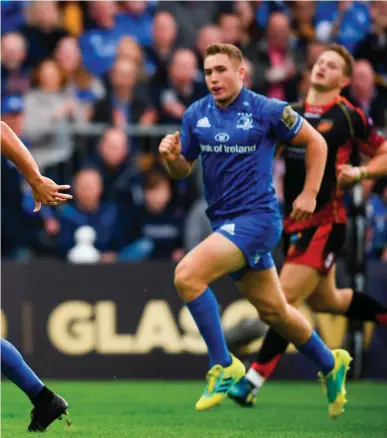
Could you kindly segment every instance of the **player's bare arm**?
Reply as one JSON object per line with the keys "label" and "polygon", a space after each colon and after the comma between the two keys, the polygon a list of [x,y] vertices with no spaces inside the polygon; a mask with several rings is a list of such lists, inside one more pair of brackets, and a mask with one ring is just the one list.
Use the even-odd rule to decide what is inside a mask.
{"label": "player's bare arm", "polygon": [[301,129],[291,142],[292,145],[300,146],[306,148],[305,162],[306,166],[306,177],[304,187],[302,192],[293,203],[293,210],[290,217],[295,220],[301,220],[308,219],[313,213],[316,207],[316,198],[320,188],[324,173],[327,157],[327,145],[325,139],[304,119]]}
{"label": "player's bare arm", "polygon": [[38,166],[28,150],[12,130],[5,122],[1,121],[1,153],[3,155],[14,163],[30,185],[38,182],[41,178]]}
{"label": "player's bare arm", "polygon": [[348,164],[343,165],[338,167],[338,185],[343,188],[348,188],[360,181],[366,179],[376,179],[387,175],[387,140],[378,148],[373,158],[369,161],[367,165],[359,167],[354,167]]}
{"label": "player's bare arm", "polygon": [[62,191],[70,189],[70,185],[58,185],[50,179],[41,175],[37,164],[28,150],[22,142],[7,124],[1,121],[1,151],[4,156],[13,162],[25,178],[32,189],[35,202],[35,212],[40,210],[42,203],[51,206],[56,206],[72,198],[70,194],[61,193]]}
{"label": "player's bare arm", "polygon": [[159,152],[163,160],[166,169],[168,173],[172,178],[177,180],[187,178],[191,174],[194,162],[189,162],[181,153],[182,148],[180,138],[180,134],[177,130],[174,134],[170,134],[164,137],[161,142],[159,146]]}

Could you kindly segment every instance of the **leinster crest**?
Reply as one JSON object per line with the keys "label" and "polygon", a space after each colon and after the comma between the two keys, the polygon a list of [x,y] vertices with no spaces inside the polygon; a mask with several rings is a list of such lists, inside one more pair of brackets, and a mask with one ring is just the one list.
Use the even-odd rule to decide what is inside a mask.
{"label": "leinster crest", "polygon": [[238,117],[237,121],[236,128],[240,129],[247,130],[251,129],[253,126],[252,114],[248,113],[238,113]]}

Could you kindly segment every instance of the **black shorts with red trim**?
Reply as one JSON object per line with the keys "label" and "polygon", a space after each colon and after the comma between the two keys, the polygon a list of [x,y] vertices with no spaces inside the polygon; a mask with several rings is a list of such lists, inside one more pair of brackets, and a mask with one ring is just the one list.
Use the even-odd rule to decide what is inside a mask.
{"label": "black shorts with red trim", "polygon": [[285,263],[291,263],[309,266],[315,269],[322,275],[327,276],[336,261],[337,256],[343,248],[345,241],[345,224],[330,223],[315,227],[307,228],[303,230],[292,233],[283,233],[284,241]]}

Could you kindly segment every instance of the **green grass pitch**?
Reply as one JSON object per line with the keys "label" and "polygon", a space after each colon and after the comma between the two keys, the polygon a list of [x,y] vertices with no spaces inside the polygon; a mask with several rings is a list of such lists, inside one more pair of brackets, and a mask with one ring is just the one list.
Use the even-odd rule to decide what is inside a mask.
{"label": "green grass pitch", "polygon": [[[197,413],[193,407],[203,388],[203,382],[117,381],[112,382],[56,381],[46,382],[48,386],[65,397],[70,404],[69,414],[73,424],[69,428],[63,420],[53,424],[44,436],[75,438],[79,437],[96,438],[122,437],[145,438],[167,438],[171,437],[214,438],[247,438],[252,437],[275,438],[387,438],[387,383],[355,383],[348,386],[349,403],[343,416],[335,420],[328,419],[327,403],[318,383],[295,383],[271,382],[263,389],[257,407],[253,409],[241,409],[228,400],[209,412]],[[29,416],[30,405],[22,393],[8,382],[2,382],[2,438],[24,436]]]}

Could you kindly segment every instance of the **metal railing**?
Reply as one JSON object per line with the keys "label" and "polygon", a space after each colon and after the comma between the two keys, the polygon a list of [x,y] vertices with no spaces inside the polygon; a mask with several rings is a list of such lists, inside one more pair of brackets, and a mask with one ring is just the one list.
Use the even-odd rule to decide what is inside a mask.
{"label": "metal railing", "polygon": [[[61,124],[53,125],[47,133],[53,137],[58,147],[58,159],[53,161],[48,167],[50,176],[63,183],[71,178],[78,169],[88,163],[91,159],[99,141],[106,129],[111,126],[107,124],[77,123],[63,123]],[[160,141],[162,137],[168,134],[173,133],[182,127],[178,125],[143,125],[129,124],[122,128],[128,135],[128,139],[132,156],[139,152],[156,152]],[[69,152],[63,159],[63,154],[59,154],[62,147]],[[381,131],[387,136],[387,126]]]}
{"label": "metal railing", "polygon": [[[47,164],[43,158],[40,164],[44,172],[57,181],[63,183],[71,178],[77,170],[91,162],[99,142],[104,133],[111,125],[106,124],[76,123],[63,123],[53,125],[45,134],[52,139],[50,143],[56,145],[54,153],[51,152],[50,157]],[[174,125],[152,125],[148,126],[131,124],[122,128],[128,135],[129,151],[133,156],[140,152],[156,152],[161,138],[169,133],[173,133],[181,127]],[[32,144],[31,152],[34,156],[34,149]],[[49,148],[47,148],[47,155],[49,155]]]}
{"label": "metal railing", "polygon": [[[60,132],[69,134],[86,135],[94,136],[103,135],[106,129],[111,126],[107,124],[97,123],[65,123],[52,128],[51,133]],[[129,124],[122,128],[128,135],[142,137],[161,137],[180,129],[181,125],[147,125]],[[383,134],[387,136],[387,126],[380,130]]]}
{"label": "metal railing", "polygon": [[[174,132],[178,129],[180,129],[180,125],[148,125],[128,124],[122,128],[129,136],[148,137],[148,136],[155,137],[161,137]],[[106,129],[111,125],[99,123],[68,123],[64,124],[58,125],[58,130],[64,133],[71,134],[95,136],[103,135]]]}

